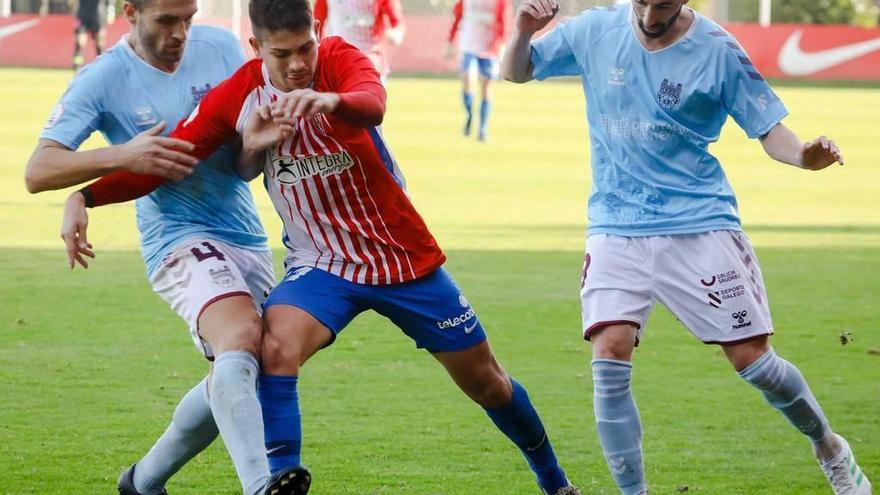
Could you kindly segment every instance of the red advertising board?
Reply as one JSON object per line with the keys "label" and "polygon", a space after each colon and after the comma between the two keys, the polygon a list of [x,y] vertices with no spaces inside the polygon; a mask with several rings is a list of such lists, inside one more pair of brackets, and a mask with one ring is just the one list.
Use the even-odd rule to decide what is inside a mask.
{"label": "red advertising board", "polygon": [[726,29],[732,33],[749,54],[752,61],[766,78],[803,78],[815,80],[869,80],[880,81],[880,29],[865,29],[848,26],[779,24],[764,28],[755,24],[727,24]]}
{"label": "red advertising board", "polygon": [[[756,24],[742,24],[733,23],[725,26],[740,42],[749,54],[756,67],[768,78],[803,78],[813,80],[863,80],[880,81],[880,29],[866,29],[848,26],[779,24],[764,28]],[[0,66],[17,66],[65,68],[71,66],[74,22],[72,16],[56,15],[41,17],[30,15],[15,15],[0,20]],[[444,59],[447,32],[451,19],[438,16],[408,16],[407,21],[407,35],[403,45],[392,50],[392,68],[398,72],[450,73],[455,70],[456,62]],[[118,19],[108,30],[108,47],[129,29],[125,19]],[[200,20],[200,22],[229,26],[228,20]]]}

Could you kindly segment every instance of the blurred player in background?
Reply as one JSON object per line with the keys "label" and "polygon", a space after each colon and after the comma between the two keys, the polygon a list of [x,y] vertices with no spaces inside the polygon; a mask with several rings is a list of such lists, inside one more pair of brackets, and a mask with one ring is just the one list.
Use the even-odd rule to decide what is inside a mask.
{"label": "blurred player in background", "polygon": [[556,0],[525,0],[517,12],[515,32],[504,61],[504,77],[517,83],[557,76],[581,76],[588,105],[593,181],[589,207],[589,226],[581,289],[584,337],[592,342],[595,416],[598,434],[610,471],[621,492],[627,495],[647,494],[642,455],[640,418],[631,392],[632,356],[656,300],[663,304],[703,343],[720,345],[735,370],[811,441],[815,455],[836,495],[870,495],[871,485],[858,466],[846,440],[834,432],[799,369],[776,354],[768,341],[773,329],[764,282],[752,244],[742,231],[735,195],[717,159],[708,152],[729,114],[750,138],[759,138],[765,153],[775,160],[807,170],[821,170],[844,160],[836,144],[823,136],[805,143],[781,122],[789,113],[733,37],[720,26],[685,6],[688,0],[634,0],[629,4],[591,9],[567,21],[533,43],[532,36],[550,23],[559,8]]}
{"label": "blurred player in background", "polygon": [[95,45],[96,56],[103,54],[106,31],[105,27],[107,20],[107,0],[77,0],[75,36],[73,59],[73,70],[78,70],[84,63],[83,51],[87,41],[87,35],[90,35]]}
{"label": "blurred player in background", "polygon": [[[408,198],[402,174],[378,128],[384,119],[386,92],[371,61],[355,47],[335,36],[317,39],[309,0],[251,0],[252,45],[261,55],[207,94],[195,112],[170,135],[195,143],[197,156],[208,156],[223,143],[242,134],[243,148],[238,175],[250,179],[263,174],[263,183],[283,223],[287,274],[266,301],[260,392],[266,429],[266,445],[273,471],[300,464],[302,430],[297,388],[302,364],[331,343],[358,314],[370,310],[386,316],[420,347],[431,353],[465,394],[482,407],[492,421],[523,453],[543,493],[554,495],[580,495],[559,465],[542,422],[527,393],[496,361],[476,312],[443,266],[447,259]],[[118,173],[107,176],[85,188],[93,206],[132,199],[162,184],[164,180]]]}
{"label": "blurred player in background", "polygon": [[319,36],[339,36],[365,53],[370,58],[384,83],[390,73],[389,43],[394,46],[398,46],[402,43],[405,33],[405,24],[400,0],[314,0],[314,19],[319,22]]}
{"label": "blurred player in background", "polygon": [[481,96],[479,129],[477,136],[480,141],[485,141],[488,136],[488,122],[491,111],[491,84],[499,75],[499,58],[502,53],[509,26],[511,0],[458,0],[453,9],[453,23],[448,35],[447,57],[451,57],[454,51],[453,44],[458,37],[458,50],[460,57],[460,72],[462,83],[462,99],[466,114],[463,134],[468,137],[471,133],[473,118],[473,86],[474,72],[478,74]]}
{"label": "blurred player in background", "polygon": [[[69,187],[119,169],[132,172],[158,174],[174,180],[137,202],[136,208],[143,255],[152,288],[187,322],[195,345],[213,365],[212,373],[183,396],[165,433],[142,459],[123,473],[118,482],[121,495],[150,495],[164,493],[164,485],[177,470],[212,442],[219,432],[232,459],[245,495],[294,493],[291,477],[307,478],[307,473],[291,470],[271,479],[264,445],[261,412],[256,393],[262,326],[259,312],[266,295],[275,282],[272,258],[248,185],[236,175],[237,143],[222,147],[199,162],[185,153],[193,151],[190,143],[161,136],[167,122],[176,123],[187,116],[209,90],[233,73],[245,61],[239,42],[229,31],[209,26],[190,26],[197,9],[196,0],[131,0],[122,5],[132,30],[108,53],[79,72],[56,107],[27,166],[26,183],[31,192]],[[88,266],[83,256],[94,256],[86,237],[87,219],[83,205],[89,198],[77,191],[68,198],[62,230],[71,262]],[[96,130],[112,145],[94,150],[75,151]]]}

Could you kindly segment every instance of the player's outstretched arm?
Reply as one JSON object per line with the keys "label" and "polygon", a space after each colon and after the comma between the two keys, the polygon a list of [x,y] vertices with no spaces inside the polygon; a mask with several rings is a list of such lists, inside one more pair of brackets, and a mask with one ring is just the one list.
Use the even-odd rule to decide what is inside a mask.
{"label": "player's outstretched arm", "polygon": [[766,153],[775,160],[808,170],[821,170],[835,163],[844,164],[844,158],[836,143],[823,135],[813,141],[803,142],[788,128],[783,123],[778,124],[760,139]]}
{"label": "player's outstretched arm", "polygon": [[102,176],[117,170],[125,170],[136,173],[156,175],[169,180],[178,180],[190,175],[198,160],[188,154],[194,150],[194,146],[186,141],[160,136],[166,124],[163,122],[139,134],[126,143],[88,151],[74,151],[51,139],[41,139],[27,164],[25,175],[26,186],[29,192],[34,193],[73,186]]}
{"label": "player's outstretched arm", "polygon": [[533,79],[532,73],[533,67],[531,60],[531,40],[535,33],[546,27],[557,13],[559,8],[556,0],[525,0],[520,6],[516,13],[515,28],[502,62],[502,71],[504,79],[511,82],[522,83],[527,82]]}
{"label": "player's outstretched arm", "polygon": [[65,204],[60,235],[65,244],[69,266],[72,270],[77,263],[87,270],[89,263],[84,257],[95,258],[92,244],[87,241],[88,216],[86,208],[85,198],[81,192],[75,191],[68,198]]}
{"label": "player's outstretched arm", "polygon": [[[240,103],[249,87],[235,78],[242,74],[246,75],[251,66],[246,65],[234,76],[209,91],[187,119],[181,121],[170,135],[169,139],[184,142],[191,150],[190,154],[198,160],[205,159],[215,152],[219,147],[237,137],[235,123],[241,107]],[[126,170],[120,170],[105,176],[81,190],[86,202],[86,207],[96,207],[108,204],[125,202],[147,195],[168,181],[165,177],[159,175],[136,173]],[[238,106],[229,102],[239,102]]]}

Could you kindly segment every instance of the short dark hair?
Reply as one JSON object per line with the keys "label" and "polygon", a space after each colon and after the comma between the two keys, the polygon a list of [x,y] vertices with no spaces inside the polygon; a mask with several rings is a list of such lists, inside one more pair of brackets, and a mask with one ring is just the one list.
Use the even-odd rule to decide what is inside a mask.
{"label": "short dark hair", "polygon": [[129,3],[133,4],[136,9],[136,10],[140,11],[150,3],[154,0],[125,0]]}
{"label": "short dark hair", "polygon": [[258,38],[260,33],[280,31],[300,32],[306,29],[311,29],[313,25],[313,14],[309,0],[251,0],[249,6],[249,13],[254,33]]}

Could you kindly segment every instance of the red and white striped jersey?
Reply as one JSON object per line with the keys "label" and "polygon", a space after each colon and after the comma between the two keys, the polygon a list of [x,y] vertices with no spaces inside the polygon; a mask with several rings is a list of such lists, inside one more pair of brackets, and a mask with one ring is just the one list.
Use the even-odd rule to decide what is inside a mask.
{"label": "red and white striped jersey", "polygon": [[[263,182],[284,225],[284,243],[287,248],[285,268],[308,266],[322,269],[356,283],[378,285],[406,282],[431,273],[445,262],[445,256],[406,194],[403,176],[378,127],[365,128],[350,124],[334,112],[298,121],[293,136],[267,152]],[[195,143],[197,156],[206,156],[221,144],[242,132],[249,115],[259,107],[279,97],[283,92],[273,86],[262,60],[256,59],[247,63],[232,76],[208,93],[194,112],[170,135]],[[338,37],[328,37],[320,42],[313,90],[344,94],[367,86],[385,98],[378,74],[364,54]]]}
{"label": "red and white striped jersey", "polygon": [[316,0],[314,10],[315,19],[321,22],[321,36],[339,36],[358,48],[370,57],[379,72],[384,75],[390,71],[388,49],[385,37],[387,29],[403,27],[403,16],[400,0]]}
{"label": "red and white striped jersey", "polygon": [[460,53],[467,53],[486,58],[493,58],[498,57],[506,37],[509,23],[511,0],[458,0],[453,9],[453,24],[450,30],[448,39],[451,44],[458,35]]}

